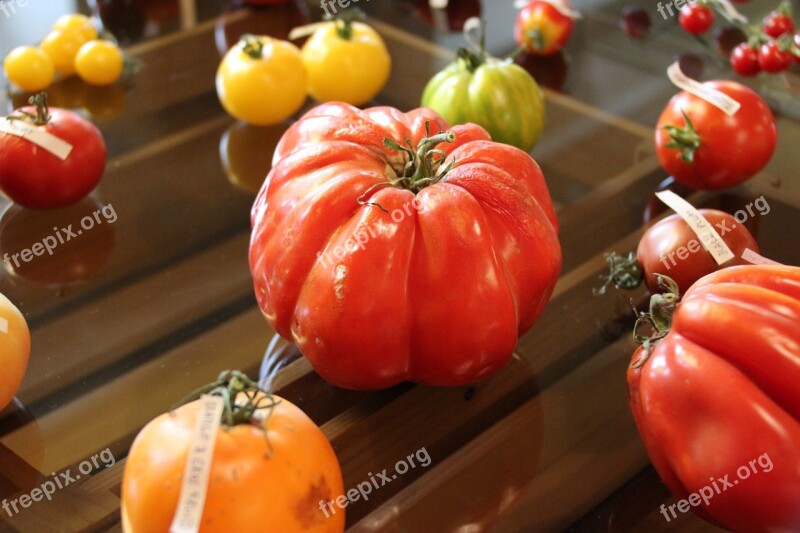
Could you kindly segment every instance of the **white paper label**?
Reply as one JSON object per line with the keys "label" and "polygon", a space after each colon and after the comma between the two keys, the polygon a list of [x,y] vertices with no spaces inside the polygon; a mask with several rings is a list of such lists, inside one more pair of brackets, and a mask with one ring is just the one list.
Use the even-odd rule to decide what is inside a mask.
{"label": "white paper label", "polygon": [[8,328],[9,324],[7,319],[0,317],[0,333],[7,334],[8,332]]}
{"label": "white paper label", "polygon": [[750,249],[746,248],[742,253],[741,258],[750,263],[756,265],[782,265],[782,264],[764,257]]}
{"label": "white paper label", "polygon": [[723,10],[733,21],[737,21],[743,24],[748,24],[748,19],[740,13],[737,10],[731,3],[729,0],[717,0]]}
{"label": "white paper label", "polygon": [[676,61],[668,67],[667,74],[672,83],[678,87],[704,100],[718,108],[731,117],[738,111],[741,106],[739,102],[725,94],[686,76],[682,71],[678,62]]}
{"label": "white paper label", "polygon": [[[581,13],[570,8],[567,3],[562,0],[538,0],[547,3],[551,5],[561,14],[566,17],[573,19],[578,19],[582,18]],[[532,0],[515,0],[514,4],[513,4],[516,9],[521,9],[530,4]]]}
{"label": "white paper label", "polygon": [[725,242],[715,230],[712,224],[705,219],[694,206],[676,194],[671,191],[656,192],[656,196],[665,204],[671,208],[687,223],[697,236],[702,244],[709,252],[715,260],[718,266],[736,257]]}
{"label": "white paper label", "polygon": [[41,128],[22,120],[11,120],[6,117],[0,122],[0,132],[9,134],[24,138],[46,150],[62,160],[65,160],[69,155],[72,149],[71,144],[48,132]]}
{"label": "white paper label", "polygon": [[305,25],[293,28],[290,32],[288,36],[288,40],[294,40],[308,36],[313,34],[319,29],[324,28],[333,24],[329,21],[322,22],[318,22]]}
{"label": "white paper label", "polygon": [[448,6],[449,0],[429,0],[429,7],[433,9],[446,9]]}
{"label": "white paper label", "polygon": [[219,396],[203,395],[200,400],[202,404],[196,423],[188,455],[177,509],[169,533],[198,533],[201,524],[217,431],[220,425],[224,404],[223,398]]}

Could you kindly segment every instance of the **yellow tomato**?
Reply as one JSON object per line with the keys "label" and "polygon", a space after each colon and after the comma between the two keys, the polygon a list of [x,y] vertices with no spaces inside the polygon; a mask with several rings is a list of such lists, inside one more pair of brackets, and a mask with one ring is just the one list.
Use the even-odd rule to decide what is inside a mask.
{"label": "yellow tomato", "polygon": [[17,392],[27,370],[30,348],[30,333],[26,322],[23,316],[13,303],[0,293],[0,370],[0,412],[11,402]]}
{"label": "yellow tomato", "polygon": [[58,18],[53,26],[52,30],[75,30],[80,32],[87,41],[97,39],[98,33],[96,28],[89,17],[81,14],[66,14]]}
{"label": "yellow tomato", "polygon": [[284,121],[301,108],[306,98],[307,76],[297,47],[288,42],[264,36],[245,35],[224,57],[219,66],[216,76],[216,87],[219,98],[226,111],[236,118],[255,125],[272,125]]}
{"label": "yellow tomato", "polygon": [[73,29],[71,30],[54,30],[47,34],[40,44],[40,48],[51,57],[55,66],[56,71],[63,74],[72,74],[75,70],[75,58],[79,50],[87,41],[82,32]]}
{"label": "yellow tomato", "polygon": [[53,81],[55,70],[53,62],[49,55],[38,48],[27,46],[22,46],[12,50],[4,59],[4,70],[9,81],[27,92],[38,92],[48,87]]}
{"label": "yellow tomato", "polygon": [[115,43],[103,40],[92,40],[82,45],[75,58],[75,69],[80,77],[86,82],[93,85],[108,85],[115,82],[122,75],[124,61],[122,53]]}
{"label": "yellow tomato", "polygon": [[388,81],[391,67],[391,59],[383,40],[375,30],[363,23],[339,20],[330,22],[316,31],[303,46],[301,54],[309,77],[309,94],[318,101],[340,101],[356,105],[363,105],[376,96]]}

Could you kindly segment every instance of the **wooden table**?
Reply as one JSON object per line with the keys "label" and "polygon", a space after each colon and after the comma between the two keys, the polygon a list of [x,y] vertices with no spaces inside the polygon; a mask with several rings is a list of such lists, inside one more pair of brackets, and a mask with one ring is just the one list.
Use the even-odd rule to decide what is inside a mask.
{"label": "wooden table", "polygon": [[[18,396],[20,403],[0,416],[0,498],[14,498],[106,448],[113,452],[116,464],[80,478],[53,497],[11,517],[0,511],[0,531],[119,531],[119,486],[126,454],[138,430],[188,392],[231,367],[256,376],[273,333],[255,305],[247,262],[252,179],[265,176],[272,145],[285,126],[263,132],[238,126],[220,107],[212,83],[226,32],[261,31],[279,34],[317,14],[296,7],[254,12],[205,1],[168,1],[144,14],[108,11],[116,2],[101,2],[105,21],[125,43],[141,69],[118,87],[92,91],[73,81],[61,82],[52,95],[57,104],[88,108],[108,141],[107,173],[90,200],[70,210],[30,214],[0,199],[0,248],[13,251],[31,245],[48,227],[75,224],[87,210],[112,205],[117,219],[97,225],[51,259],[24,271],[0,273],[0,291],[21,307],[32,329],[33,349],[28,375]],[[653,10],[654,29],[646,40],[632,41],[618,30],[619,1],[576,0],[572,4],[585,14],[564,54],[531,67],[546,90],[547,124],[543,139],[532,153],[544,170],[559,213],[565,265],[551,301],[535,327],[521,338],[511,362],[495,376],[477,385],[451,388],[404,385],[375,393],[338,390],[320,379],[303,358],[294,358],[272,377],[273,391],[298,404],[320,425],[337,452],[348,488],[424,447],[431,459],[429,467],[415,467],[347,510],[350,531],[466,532],[597,531],[715,531],[691,513],[667,523],[658,508],[675,501],[651,468],[626,403],[625,371],[633,348],[631,299],[642,307],[645,291],[594,296],[606,252],[634,250],[644,228],[645,211],[664,216],[652,194],[665,177],[652,151],[653,123],[674,90],[663,73],[676,53],[698,48]],[[767,169],[745,186],[720,193],[693,193],[687,197],[695,204],[733,210],[764,194],[772,210],[757,220],[757,237],[765,255],[789,264],[800,264],[800,184],[795,149],[799,140],[796,78],[788,88],[771,79],[757,86],[779,113],[779,152]],[[407,109],[417,106],[424,82],[451,59],[461,36],[427,26],[411,2],[376,0],[364,5],[389,47],[395,64],[391,80],[376,102]],[[509,34],[514,14],[511,2],[483,2],[491,51],[499,56],[515,47]],[[32,2],[8,19],[0,17],[0,36],[17,23],[48,25],[58,14]],[[249,184],[230,178],[220,156],[250,146],[262,152],[248,163]],[[707,57],[705,79],[730,73]],[[21,44],[15,38],[0,37],[0,47]],[[11,99],[0,97],[2,109],[10,109]],[[241,159],[233,158],[234,172],[241,172]]]}

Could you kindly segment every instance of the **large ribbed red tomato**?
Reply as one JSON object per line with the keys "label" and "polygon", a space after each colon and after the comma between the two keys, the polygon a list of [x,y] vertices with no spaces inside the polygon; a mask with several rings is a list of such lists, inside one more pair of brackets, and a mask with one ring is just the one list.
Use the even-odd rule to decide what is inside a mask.
{"label": "large ribbed red tomato", "polygon": [[388,106],[362,110],[336,102],[313,108],[288,130],[275,150],[273,167],[253,207],[250,261],[257,299],[266,317],[281,335],[293,339],[320,375],[338,386],[361,389],[383,388],[406,380],[443,385],[470,383],[492,374],[507,361],[520,335],[532,326],[551,295],[562,263],[556,218],[541,169],[525,151],[491,141],[485,130],[471,123],[450,128],[436,112],[423,107],[405,114]]}

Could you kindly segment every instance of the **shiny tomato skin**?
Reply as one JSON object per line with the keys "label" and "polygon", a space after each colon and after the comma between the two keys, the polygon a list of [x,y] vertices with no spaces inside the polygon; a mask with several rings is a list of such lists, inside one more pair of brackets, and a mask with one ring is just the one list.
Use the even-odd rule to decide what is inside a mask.
{"label": "shiny tomato skin", "polygon": [[[361,110],[341,103],[318,106],[289,128],[276,149],[272,170],[253,207],[250,263],[257,298],[264,314],[280,334],[295,341],[320,375],[335,385],[355,389],[382,389],[407,380],[440,385],[466,384],[487,377],[506,363],[520,335],[531,327],[551,295],[561,264],[556,218],[540,168],[527,153],[513,147],[491,142],[484,129],[472,124],[452,127],[456,141],[437,146],[456,161],[441,181],[423,188],[417,195],[406,189],[374,186],[387,182],[406,162],[402,154],[383,145],[385,137],[416,146],[425,135],[425,123],[429,122],[431,132],[448,131],[447,123],[431,109],[420,108],[405,114],[388,106]],[[356,201],[372,188],[363,200],[380,204],[383,209]]]}
{"label": "shiny tomato skin", "polygon": [[[286,532],[339,533],[344,531],[345,510],[334,507],[338,511],[327,518],[318,504],[343,494],[343,482],[340,467],[332,446],[319,428],[297,407],[286,400],[274,397],[281,400],[269,417],[266,434],[263,422],[218,429],[216,437],[200,533],[220,533],[262,530]],[[127,457],[122,483],[122,502],[123,530],[132,533],[168,532],[176,510],[196,419],[200,411],[200,401],[195,401],[154,419],[137,436]]]}
{"label": "shiny tomato skin", "polygon": [[762,70],[769,73],[777,73],[786,70],[791,66],[793,55],[788,51],[783,51],[777,42],[773,41],[769,41],[761,46],[759,50],[758,57],[759,65]]}
{"label": "shiny tomato skin", "polygon": [[[758,94],[741,84],[730,81],[710,81],[703,84],[726,94],[741,103],[741,107],[735,115],[729,116],[713,105],[685,91],[680,92],[671,99],[663,111],[658,121],[655,134],[656,152],[662,167],[679,182],[693,189],[714,190],[732,187],[748,179],[764,168],[774,153],[777,141],[777,131],[773,115],[766,103]],[[697,149],[692,164],[681,159],[681,150],[667,146],[672,140],[665,126],[686,127],[683,111],[687,114],[700,136],[701,146]]]}
{"label": "shiny tomato skin", "polygon": [[740,75],[745,76],[755,76],[762,70],[759,61],[759,53],[758,49],[754,48],[748,43],[741,43],[734,48],[730,55],[730,60],[732,68]]}
{"label": "shiny tomato skin", "polygon": [[710,29],[714,21],[714,15],[712,10],[707,6],[699,4],[687,4],[680,9],[679,14],[679,22],[682,28],[688,33],[695,35],[701,35]]}
{"label": "shiny tomato skin", "polygon": [[555,54],[564,47],[572,33],[574,23],[573,19],[560,13],[553,5],[548,2],[538,0],[534,0],[521,9],[517,16],[514,31],[515,39],[519,46],[523,46],[528,53],[545,56]]}
{"label": "shiny tomato skin", "polygon": [[[692,510],[724,528],[739,531],[797,531],[800,527],[800,450],[800,398],[796,388],[800,375],[800,275],[799,267],[750,265],[727,268],[703,277],[687,292],[673,316],[671,332],[656,344],[645,364],[628,368],[629,403],[647,451],[662,480],[678,498],[686,498],[726,475],[734,486],[713,494],[713,498]],[[756,464],[757,474],[752,473],[750,462],[758,459],[764,462]],[[632,362],[640,362],[641,348],[633,356]],[[751,471],[747,474],[736,474],[741,467]]]}
{"label": "shiny tomato skin", "polygon": [[30,333],[24,317],[14,304],[6,297],[0,293],[0,367],[2,371],[0,375],[0,412],[12,401],[20,386],[27,370],[30,351]]}
{"label": "shiny tomato skin", "polygon": [[[699,209],[700,213],[714,228],[734,254],[735,258],[719,266],[711,254],[701,245],[698,237],[685,221],[677,214],[664,218],[646,231],[639,243],[637,251],[637,259],[644,269],[646,285],[653,292],[661,292],[656,274],[666,275],[676,281],[682,293],[702,277],[721,268],[737,265],[750,264],[740,257],[746,248],[758,253],[760,250],[755,239],[745,226],[737,222],[731,214],[711,209]],[[688,252],[678,252],[684,247]],[[691,241],[697,241],[696,245]]]}
{"label": "shiny tomato skin", "polygon": [[[90,193],[100,181],[106,165],[106,147],[101,133],[93,124],[74,112],[58,108],[50,108],[50,122],[40,128],[71,144],[73,148],[65,161],[22,137],[0,132],[0,189],[15,202],[27,208],[40,209],[62,207],[76,202]],[[21,109],[35,115],[36,111],[32,106]]]}

